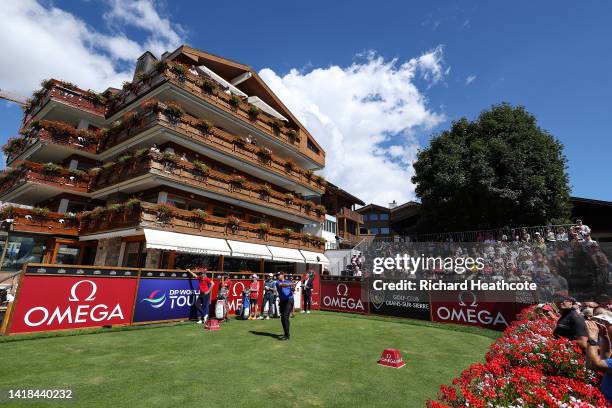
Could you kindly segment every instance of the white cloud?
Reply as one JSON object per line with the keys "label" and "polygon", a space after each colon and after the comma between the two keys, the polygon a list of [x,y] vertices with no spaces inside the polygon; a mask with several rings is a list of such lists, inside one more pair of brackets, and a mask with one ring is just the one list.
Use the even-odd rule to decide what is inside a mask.
{"label": "white cloud", "polygon": [[[44,6],[33,0],[4,0],[0,21],[0,53],[3,57],[3,62],[0,66],[0,88],[26,96],[39,86],[41,80],[51,77],[67,80],[82,87],[101,91],[110,86],[120,86],[122,81],[131,79],[132,69],[135,59],[151,46],[158,54],[163,49],[174,50],[180,43],[181,27],[176,28],[166,19],[159,16],[152,1],[140,1],[124,4],[118,0],[112,1],[105,20],[114,28],[108,33],[93,28],[73,14],[53,6]],[[144,45],[130,38],[122,31],[128,26],[139,28],[145,32]],[[150,22],[156,23],[150,29],[143,26]],[[115,9],[126,8],[120,12]]]}
{"label": "white cloud", "polygon": [[394,200],[401,202],[414,198],[414,186],[410,180],[413,173],[412,163],[415,159],[418,146],[415,136],[416,131],[431,129],[445,119],[443,114],[433,112],[428,108],[426,98],[415,84],[415,78],[419,76],[433,83],[440,81],[445,75],[442,47],[438,47],[420,56],[400,64],[396,59],[387,61],[371,52],[366,54],[363,59],[347,67],[332,66],[303,72],[294,69],[282,77],[270,69],[264,69],[259,73],[266,82],[309,130],[326,151],[326,165],[324,173],[329,180],[366,201],[385,205]]}
{"label": "white cloud", "polygon": [[472,74],[474,75],[469,75],[466,79],[465,83],[466,85],[470,85],[477,77],[477,75]]}

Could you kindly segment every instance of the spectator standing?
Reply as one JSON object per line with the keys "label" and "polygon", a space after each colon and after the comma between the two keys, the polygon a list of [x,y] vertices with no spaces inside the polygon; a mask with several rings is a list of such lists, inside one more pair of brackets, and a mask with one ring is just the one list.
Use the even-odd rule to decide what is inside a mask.
{"label": "spectator standing", "polygon": [[257,275],[253,274],[251,277],[251,282],[249,286],[249,290],[250,304],[251,304],[249,320],[255,320],[257,316],[258,308],[258,303],[259,283],[257,280]]}
{"label": "spectator standing", "polygon": [[564,337],[575,342],[584,350],[587,348],[587,344],[588,336],[586,324],[584,317],[579,314],[574,307],[576,303],[574,299],[569,297],[562,296],[555,298],[555,303],[561,314],[560,318],[558,319],[554,334],[557,337]]}
{"label": "spectator standing", "polygon": [[311,300],[312,292],[314,285],[313,273],[309,272],[306,278],[303,283],[302,288],[303,304],[302,313],[310,314],[311,306]]}
{"label": "spectator standing", "polygon": [[[588,332],[588,347],[586,353],[589,366],[598,371],[604,373],[600,388],[601,392],[609,403],[612,403],[612,360],[609,349],[608,351],[603,353],[599,350],[600,344],[600,340],[605,329],[605,326],[597,324],[595,321],[588,321],[586,324]],[[607,323],[608,327],[612,325],[612,317],[606,315],[604,319]],[[603,359],[600,354],[604,354]]]}
{"label": "spectator standing", "polygon": [[266,305],[268,305],[267,315],[264,319],[269,320],[271,315],[274,316],[275,302],[276,282],[274,281],[272,273],[268,273],[266,279],[264,283],[264,294],[262,302],[261,311],[259,319],[263,319],[263,313],[264,315]]}

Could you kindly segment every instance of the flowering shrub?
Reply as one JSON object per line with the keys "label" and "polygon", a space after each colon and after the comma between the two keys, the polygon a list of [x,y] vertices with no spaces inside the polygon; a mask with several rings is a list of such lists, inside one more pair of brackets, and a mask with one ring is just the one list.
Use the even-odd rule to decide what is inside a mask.
{"label": "flowering shrub", "polygon": [[566,339],[555,339],[554,335],[555,321],[535,315],[533,306],[524,310],[518,317],[492,345],[485,358],[486,362],[473,364],[449,385],[441,386],[437,401],[428,401],[428,408],[483,407],[609,407],[598,388],[599,375],[586,368],[585,357],[575,344]]}

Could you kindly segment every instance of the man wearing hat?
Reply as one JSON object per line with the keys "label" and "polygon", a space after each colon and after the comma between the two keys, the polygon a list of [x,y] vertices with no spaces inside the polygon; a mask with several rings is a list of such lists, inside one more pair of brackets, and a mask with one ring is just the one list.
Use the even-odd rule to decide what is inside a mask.
{"label": "man wearing hat", "polygon": [[267,314],[265,318],[268,321],[272,315],[273,317],[275,306],[276,282],[274,281],[272,272],[266,275],[266,279],[264,283],[264,292],[261,309],[261,313],[259,319],[264,319],[263,315],[265,311],[266,303],[268,306]]}
{"label": "man wearing hat", "polygon": [[584,350],[586,350],[588,337],[587,329],[585,320],[574,307],[576,303],[574,298],[559,295],[555,299],[555,303],[561,314],[558,320],[554,333],[555,337],[564,337],[575,342]]}
{"label": "man wearing hat", "polygon": [[296,282],[286,279],[284,273],[280,273],[279,278],[276,284],[279,297],[281,319],[284,335],[279,339],[284,340],[290,340],[290,319],[289,317],[293,309],[294,303],[294,298],[293,294]]}

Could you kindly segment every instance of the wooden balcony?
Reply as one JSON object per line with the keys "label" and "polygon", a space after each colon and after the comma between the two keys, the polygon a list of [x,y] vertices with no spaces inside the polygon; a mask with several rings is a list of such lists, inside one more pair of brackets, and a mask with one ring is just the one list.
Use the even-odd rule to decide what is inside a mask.
{"label": "wooden balcony", "polygon": [[360,235],[353,234],[345,231],[338,231],[338,236],[343,239],[342,240],[342,245],[343,247],[348,246],[353,247],[359,243],[362,238]]}
{"label": "wooden balcony", "polygon": [[281,142],[293,150],[307,157],[322,168],[325,163],[325,152],[321,149],[318,154],[307,147],[307,137],[297,129],[290,129],[283,126],[278,126],[279,120],[264,112],[260,111],[256,114],[251,113],[249,104],[235,99],[221,90],[213,79],[191,73],[183,66],[173,62],[166,62],[143,79],[134,83],[112,98],[109,104],[108,116],[110,117],[153,89],[164,83],[169,83],[196,96],[201,100],[239,119],[245,124],[256,128],[273,139]]}
{"label": "wooden balcony", "polygon": [[323,252],[324,244],[320,239],[297,233],[239,221],[237,224],[235,220],[200,214],[194,211],[181,210],[164,205],[157,205],[143,202],[126,206],[119,205],[84,213],[80,216],[79,231],[81,235],[100,233],[131,228],[149,228],[187,234],[251,242],[319,252]]}
{"label": "wooden balcony", "polygon": [[[96,175],[91,184],[91,191],[95,191],[110,187],[115,191],[114,187],[117,183],[125,182],[143,175],[150,174],[180,184],[208,192],[212,192],[226,197],[248,202],[295,215],[317,222],[321,222],[324,216],[315,210],[321,210],[312,204],[294,198],[292,199],[286,194],[276,190],[268,185],[262,185],[246,181],[245,176],[229,175],[215,170],[198,168],[195,164],[181,160],[177,156],[155,153],[148,150],[141,153],[122,162],[103,169]],[[139,178],[139,183],[144,182]]]}
{"label": "wooden balcony", "polygon": [[[7,199],[7,195],[14,192],[24,186],[29,185],[40,188],[42,190],[53,190],[57,192],[88,193],[89,177],[86,173],[81,174],[77,171],[70,171],[55,165],[45,165],[38,163],[27,161],[23,161],[16,168],[5,173],[0,180],[0,199],[8,201],[13,201],[17,198],[12,196]],[[40,196],[41,199],[47,198]]]}
{"label": "wooden balcony", "polygon": [[81,89],[72,84],[52,79],[45,82],[42,89],[34,94],[33,98],[29,103],[24,113],[23,126],[26,127],[34,116],[49,102],[54,101],[73,107],[78,110],[85,111],[104,118],[106,107],[105,101],[96,94],[92,92]]}
{"label": "wooden balcony", "polygon": [[361,214],[348,208],[344,207],[343,207],[336,213],[336,217],[339,221],[341,218],[345,218],[353,221],[359,224],[363,224],[364,223],[363,218]]}
{"label": "wooden balcony", "polygon": [[11,140],[5,145],[4,150],[9,165],[18,158],[32,146],[37,143],[51,144],[60,146],[68,150],[73,150],[77,152],[85,152],[92,155],[97,153],[99,133],[87,130],[78,130],[68,124],[61,122],[43,120],[39,122],[34,122],[28,129],[23,132],[23,136]]}
{"label": "wooden balcony", "polygon": [[8,206],[6,206],[1,209],[3,219],[12,219],[11,227],[11,231],[18,232],[42,234],[75,236],[78,235],[78,220],[70,215],[62,214],[51,212],[44,208],[30,209]]}
{"label": "wooden balcony", "polygon": [[166,113],[167,105],[153,101],[147,101],[145,107],[141,107],[134,112],[136,119],[130,116],[135,123],[128,126],[121,125],[108,130],[100,142],[100,152],[106,151],[128,140],[135,139],[143,132],[157,126],[180,134],[187,139],[211,148],[219,152],[244,161],[272,173],[300,184],[318,193],[323,193],[325,188],[325,181],[321,178],[300,170],[290,162],[255,146],[215,126],[204,129],[198,119],[185,113],[178,117],[169,118]]}

